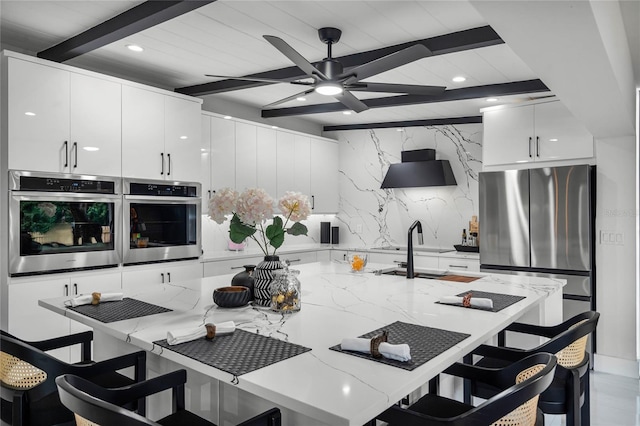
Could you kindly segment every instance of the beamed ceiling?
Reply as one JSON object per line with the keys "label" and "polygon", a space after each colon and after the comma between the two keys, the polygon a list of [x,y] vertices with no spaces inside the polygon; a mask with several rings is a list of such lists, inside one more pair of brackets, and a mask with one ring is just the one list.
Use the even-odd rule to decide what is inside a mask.
{"label": "beamed ceiling", "polygon": [[[261,116],[277,125],[279,117],[295,117],[317,123],[328,129],[380,127],[453,122],[479,122],[480,108],[490,105],[485,98],[498,97],[498,103],[516,103],[553,94],[547,86],[495,31],[470,2],[464,1],[148,1],[22,1],[2,0],[0,26],[2,47],[59,62],[203,98],[219,114],[230,103],[260,110]],[[205,74],[291,80],[303,78],[304,73],[262,37],[267,34],[280,37],[313,64],[326,57],[326,45],[319,40],[317,30],[328,26],[342,29],[342,38],[332,48],[333,55],[348,69],[366,63],[415,44],[421,44],[430,49],[432,55],[363,80],[367,82],[446,86],[444,93],[436,95],[354,92],[370,109],[360,113],[342,114],[349,109],[331,97],[310,93],[305,101],[292,100],[268,109],[263,106],[301,91],[300,86],[205,77]],[[142,45],[144,52],[136,53],[125,48],[130,44]],[[454,76],[465,76],[465,82],[453,83]]]}

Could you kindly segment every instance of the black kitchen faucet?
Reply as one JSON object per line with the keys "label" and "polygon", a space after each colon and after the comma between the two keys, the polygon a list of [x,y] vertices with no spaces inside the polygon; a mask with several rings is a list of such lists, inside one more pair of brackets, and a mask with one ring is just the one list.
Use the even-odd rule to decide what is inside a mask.
{"label": "black kitchen faucet", "polygon": [[423,236],[421,223],[418,219],[409,227],[408,234],[407,259],[407,266],[406,279],[413,279],[414,277],[413,249],[413,231],[417,226],[418,242],[421,246],[423,243]]}

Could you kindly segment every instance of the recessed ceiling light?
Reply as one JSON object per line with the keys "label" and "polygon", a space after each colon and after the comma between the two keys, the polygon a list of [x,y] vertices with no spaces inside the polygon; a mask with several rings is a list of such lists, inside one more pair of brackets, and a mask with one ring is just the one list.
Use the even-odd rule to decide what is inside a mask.
{"label": "recessed ceiling light", "polygon": [[322,82],[317,85],[314,90],[319,94],[328,96],[335,95],[342,93],[343,89],[341,85],[337,83],[328,81],[330,82]]}
{"label": "recessed ceiling light", "polygon": [[30,111],[26,112],[25,111],[25,115],[30,116],[35,116],[36,114],[32,112],[28,112]]}
{"label": "recessed ceiling light", "polygon": [[184,140],[188,139],[188,136],[180,136],[181,141],[182,140]]}
{"label": "recessed ceiling light", "polygon": [[350,111],[343,111],[342,113],[345,115],[351,115],[352,112]]}
{"label": "recessed ceiling light", "polygon": [[85,146],[87,147],[83,147],[83,150],[91,152],[99,151],[100,149],[101,148],[97,147]]}
{"label": "recessed ceiling light", "polygon": [[125,46],[130,50],[136,52],[140,52],[144,51],[144,48],[138,45],[133,44],[129,44]]}
{"label": "recessed ceiling light", "polygon": [[397,128],[396,131],[401,132],[405,131],[404,130],[403,128]]}
{"label": "recessed ceiling light", "polygon": [[275,126],[271,126],[272,129],[277,129],[280,127],[273,125]]}
{"label": "recessed ceiling light", "polygon": [[224,116],[223,118],[228,120],[229,119],[233,118],[232,117],[227,115],[228,116]]}
{"label": "recessed ceiling light", "polygon": [[495,102],[499,99],[497,98],[491,97],[493,98],[488,98],[487,97],[486,102]]}
{"label": "recessed ceiling light", "polygon": [[463,76],[455,76],[457,77],[453,77],[452,80],[454,82],[462,82],[466,81],[466,78]]}
{"label": "recessed ceiling light", "polygon": [[548,140],[552,142],[556,142],[559,140],[556,138],[552,138]]}
{"label": "recessed ceiling light", "polygon": [[297,100],[303,102],[301,101],[306,101],[306,98],[302,96],[296,98]]}

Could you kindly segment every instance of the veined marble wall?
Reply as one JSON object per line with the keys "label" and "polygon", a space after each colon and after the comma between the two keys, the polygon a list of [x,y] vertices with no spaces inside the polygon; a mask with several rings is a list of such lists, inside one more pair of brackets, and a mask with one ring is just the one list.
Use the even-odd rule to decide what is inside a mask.
{"label": "veined marble wall", "polygon": [[[482,124],[467,124],[451,126],[408,127],[399,132],[396,128],[386,129],[329,132],[326,136],[340,140],[340,211],[336,218],[340,228],[340,242],[355,247],[373,247],[391,245],[405,245],[407,241],[407,230],[414,220],[420,220],[423,227],[424,245],[428,247],[447,248],[460,243],[463,228],[468,230],[468,223],[473,215],[478,215],[478,173],[482,170]],[[401,151],[433,147],[436,151],[436,159],[445,159],[450,161],[458,185],[454,186],[395,189],[379,189],[390,163],[401,163]],[[480,239],[483,226],[480,222]]]}

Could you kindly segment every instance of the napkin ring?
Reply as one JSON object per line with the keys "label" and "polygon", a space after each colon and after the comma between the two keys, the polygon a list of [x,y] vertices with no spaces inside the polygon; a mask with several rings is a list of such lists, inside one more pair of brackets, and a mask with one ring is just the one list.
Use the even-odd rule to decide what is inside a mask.
{"label": "napkin ring", "polygon": [[216,334],[216,327],[214,324],[208,323],[206,325],[205,323],[206,331],[206,339],[210,340],[214,339],[214,338]]}
{"label": "napkin ring", "polygon": [[462,305],[465,307],[471,307],[471,301],[472,293],[470,292],[464,296],[462,301]]}
{"label": "napkin ring", "polygon": [[94,305],[98,305],[100,302],[101,297],[101,293],[97,292],[93,292],[92,295],[92,299],[91,304]]}
{"label": "napkin ring", "polygon": [[384,330],[382,334],[371,339],[370,344],[370,349],[371,355],[375,358],[382,358],[382,355],[379,351],[379,347],[381,343],[386,342],[387,342],[388,338],[388,331]]}

